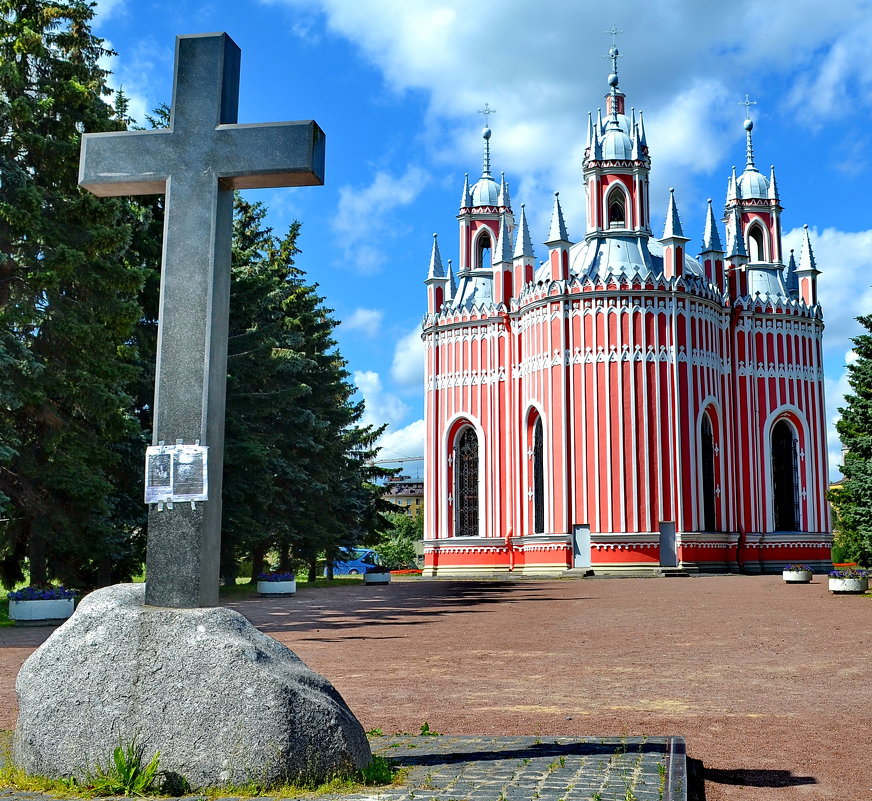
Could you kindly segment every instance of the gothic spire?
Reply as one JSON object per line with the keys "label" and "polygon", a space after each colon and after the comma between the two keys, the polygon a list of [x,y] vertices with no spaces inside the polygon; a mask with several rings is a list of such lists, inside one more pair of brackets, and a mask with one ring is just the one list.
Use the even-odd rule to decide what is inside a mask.
{"label": "gothic spire", "polygon": [[711,198],[709,198],[705,225],[703,237],[702,252],[723,252],[723,247],[720,238],[717,223],[713,211]]}
{"label": "gothic spire", "polygon": [[550,229],[548,237],[547,244],[559,242],[569,242],[568,234],[565,224],[561,206],[559,200],[559,193],[555,192],[553,209]]}
{"label": "gothic spire", "polygon": [[733,213],[729,232],[730,238],[729,243],[728,258],[739,257],[747,257],[747,253],[741,229],[741,221],[737,207],[733,206]]}
{"label": "gothic spire", "polygon": [[515,260],[519,258],[534,259],[533,247],[528,227],[525,210],[525,205],[522,203],[521,208],[520,220],[515,245],[514,256]]}
{"label": "gothic spire", "polygon": [[435,232],[433,235],[433,243],[427,278],[432,279],[444,278],[445,274],[441,257],[438,245],[438,236]]}
{"label": "gothic spire", "polygon": [[506,212],[501,212],[500,219],[499,230],[496,245],[494,259],[494,264],[504,263],[508,263],[512,261],[511,244],[507,222],[507,216]]}
{"label": "gothic spire", "polygon": [[453,299],[457,293],[457,285],[451,259],[448,260],[447,279],[447,299]]}
{"label": "gothic spire", "polygon": [[794,255],[794,250],[791,249],[787,267],[786,284],[786,288],[790,297],[797,297],[799,293],[799,284],[797,272],[797,266]]}
{"label": "gothic spire", "polygon": [[466,172],[460,205],[461,208],[469,208],[472,204],[469,181],[469,174]]}
{"label": "gothic spire", "polygon": [[501,180],[500,185],[497,205],[506,208],[510,208],[511,204],[509,194],[509,186],[505,179],[505,173],[501,171]]}
{"label": "gothic spire", "polygon": [[662,239],[673,238],[685,238],[683,232],[674,196],[674,188],[670,188],[670,194],[665,223]]}
{"label": "gothic spire", "polygon": [[798,266],[798,272],[807,272],[816,274],[820,272],[816,269],[816,262],[811,243],[808,225],[803,225],[804,231],[803,245]]}

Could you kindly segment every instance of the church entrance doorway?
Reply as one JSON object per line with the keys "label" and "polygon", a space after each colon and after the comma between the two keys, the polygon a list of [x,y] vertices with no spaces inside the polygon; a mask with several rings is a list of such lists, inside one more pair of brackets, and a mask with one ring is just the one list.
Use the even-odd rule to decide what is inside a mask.
{"label": "church entrance doorway", "polygon": [[676,531],[674,522],[661,522],[659,527],[660,533],[660,565],[663,567],[677,567],[677,561]]}
{"label": "church entrance doorway", "polygon": [[799,527],[799,515],[800,499],[798,467],[797,444],[794,430],[787,421],[781,420],[772,428],[772,475],[774,526],[775,531],[796,531]]}
{"label": "church entrance doorway", "polygon": [[575,525],[573,528],[573,568],[589,568],[592,566],[591,557],[591,542],[590,529],[589,525]]}

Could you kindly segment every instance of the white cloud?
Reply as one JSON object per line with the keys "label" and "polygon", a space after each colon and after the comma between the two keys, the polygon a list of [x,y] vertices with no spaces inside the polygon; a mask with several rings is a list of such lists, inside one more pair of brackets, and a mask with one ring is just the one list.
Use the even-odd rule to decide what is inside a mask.
{"label": "white cloud", "polygon": [[118,10],[125,11],[126,0],[97,0],[94,12],[95,28],[99,28],[101,24],[107,22]]}
{"label": "white cloud", "polygon": [[[838,480],[841,476],[839,469],[842,459],[842,447],[835,426],[840,416],[838,410],[845,405],[845,395],[850,392],[847,369],[844,369],[838,378],[825,378],[825,398],[827,414],[827,438],[829,477],[831,481]],[[845,364],[849,363],[857,356],[852,352],[845,354]]]}
{"label": "white cloud", "polygon": [[398,456],[415,457],[423,455],[425,431],[424,419],[419,419],[401,428],[394,430],[388,429],[377,444],[382,448],[378,458],[385,460]]}
{"label": "white cloud", "polygon": [[[486,100],[498,112],[491,120],[494,169],[510,166],[515,199],[527,200],[535,242],[547,229],[550,192],[561,190],[571,236],[581,236],[582,199],[568,189],[577,187],[587,111],[603,104],[609,63],[600,57],[610,45],[603,32],[615,19],[614,4],[568,3],[563,0],[506,0],[471,4],[463,0],[355,0],[277,0],[307,13],[321,12],[330,31],[353,42],[396,92],[424,91],[429,103],[424,139],[431,159],[449,165],[480,163],[480,140],[472,133],[481,123],[476,113]],[[833,113],[850,113],[851,106],[872,106],[872,12],[869,0],[794,0],[776,3],[753,0],[723,4],[686,0],[652,3],[648,0],[624,0],[620,9],[621,24],[619,74],[629,105],[644,104],[656,163],[652,195],[655,217],[669,184],[677,187],[682,209],[705,201],[680,186],[726,162],[727,152],[742,155],[744,142],[739,101],[749,91],[758,102],[753,113],[764,128],[766,116],[789,115],[805,128],[831,122]],[[383,257],[366,236],[350,243],[361,250],[355,257],[365,269],[375,269]],[[358,231],[368,218],[357,213],[348,225]]]}
{"label": "white cloud", "polygon": [[409,407],[400,398],[384,389],[381,378],[376,371],[355,371],[353,376],[354,382],[363,398],[365,403],[365,410],[360,424],[379,426],[386,424],[395,425],[401,422],[409,414]]}
{"label": "white cloud", "polygon": [[341,321],[342,328],[345,332],[358,331],[370,338],[375,337],[379,332],[384,316],[384,311],[376,309],[357,308],[347,317]]}
{"label": "white cloud", "polygon": [[418,166],[409,166],[402,175],[394,176],[379,170],[368,187],[358,188],[346,185],[340,188],[338,209],[333,228],[341,237],[339,241],[346,259],[363,273],[377,272],[386,258],[387,244],[400,234],[390,213],[413,202],[428,183],[428,176]]}
{"label": "white cloud", "polygon": [[424,345],[421,336],[421,326],[416,326],[412,331],[400,338],[396,345],[391,368],[391,376],[396,383],[405,387],[420,387],[423,381],[424,369]]}
{"label": "white cloud", "polygon": [[[855,318],[868,313],[872,306],[872,290],[868,276],[870,257],[872,253],[872,229],[858,232],[845,232],[829,227],[819,233],[816,228],[810,228],[812,248],[817,266],[821,273],[818,279],[819,299],[824,311],[825,319],[824,345],[827,361],[841,356],[850,346],[849,339],[862,331]],[[802,228],[796,228],[784,235],[784,259],[788,260],[790,248],[795,250],[795,259],[799,261],[803,246],[804,236]]]}
{"label": "white cloud", "polygon": [[[149,40],[143,39],[134,48],[125,52],[123,60],[118,55],[100,58],[100,66],[110,71],[107,82],[113,93],[122,88],[129,102],[128,114],[141,126],[146,127],[146,115],[151,114],[160,103],[171,104],[171,81],[174,50],[169,47],[159,47]],[[165,80],[164,86],[157,84],[158,91],[165,87],[166,95],[155,95],[156,84],[154,76],[160,74]],[[112,42],[106,39],[106,47],[111,48]],[[109,99],[110,103],[114,102],[114,97]]]}

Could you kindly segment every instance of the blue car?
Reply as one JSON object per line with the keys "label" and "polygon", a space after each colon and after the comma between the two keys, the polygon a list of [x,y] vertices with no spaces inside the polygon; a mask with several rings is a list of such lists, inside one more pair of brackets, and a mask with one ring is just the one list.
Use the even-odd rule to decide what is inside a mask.
{"label": "blue car", "polygon": [[[346,559],[334,561],[333,570],[334,575],[353,575],[364,574],[371,568],[381,564],[380,558],[374,550],[365,548],[354,548],[345,552]],[[325,567],[325,576],[327,571]]]}

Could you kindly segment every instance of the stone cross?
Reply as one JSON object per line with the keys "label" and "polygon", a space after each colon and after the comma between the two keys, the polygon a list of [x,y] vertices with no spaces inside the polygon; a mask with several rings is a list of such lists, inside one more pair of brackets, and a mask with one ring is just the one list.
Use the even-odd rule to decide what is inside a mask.
{"label": "stone cross", "polygon": [[195,505],[176,503],[164,510],[151,506],[148,525],[146,603],[154,606],[181,607],[215,606],[218,600],[221,506],[233,199],[235,189],[323,184],[325,136],[314,121],[237,125],[240,49],[225,33],[177,37],[171,115],[167,129],[87,134],[82,139],[79,184],[99,196],[166,194],[158,337],[153,443],[208,445],[209,500]]}

